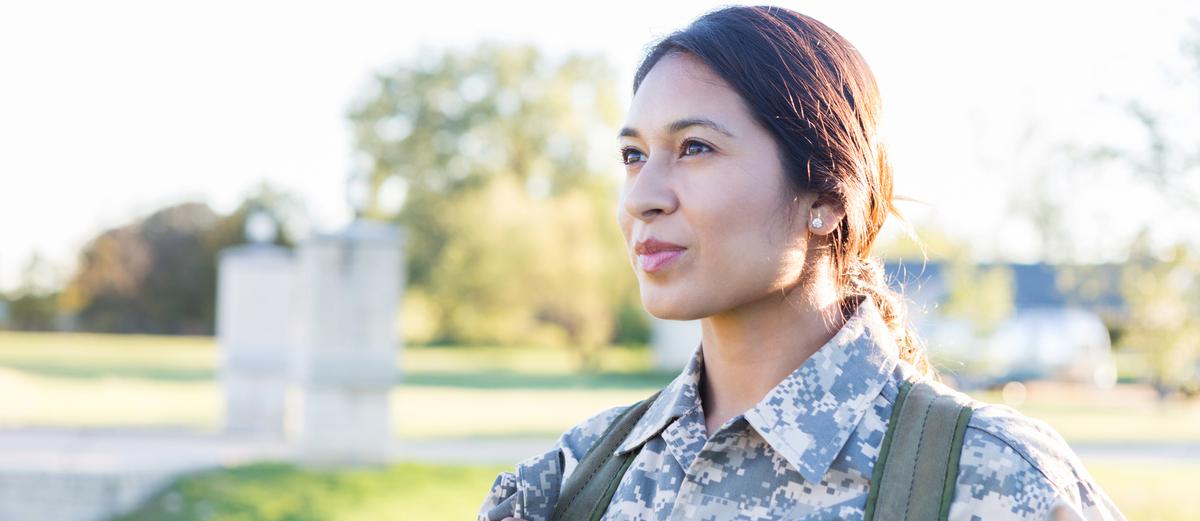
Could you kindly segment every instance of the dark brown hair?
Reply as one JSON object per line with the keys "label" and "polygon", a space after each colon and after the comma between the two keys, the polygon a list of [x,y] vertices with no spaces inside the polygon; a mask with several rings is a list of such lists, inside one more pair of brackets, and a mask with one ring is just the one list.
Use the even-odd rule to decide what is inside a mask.
{"label": "dark brown hair", "polygon": [[832,265],[843,313],[862,296],[871,296],[894,335],[901,357],[925,373],[933,372],[924,349],[906,321],[904,300],[886,284],[880,261],[869,252],[889,213],[903,219],[893,203],[893,172],[878,131],[881,102],[875,78],[859,52],[839,34],[813,18],[782,8],[766,6],[735,6],[712,11],[653,45],[636,72],[633,88],[635,93],[648,72],[659,60],[670,53],[683,52],[701,59],[738,92],[759,123],[771,133],[779,149],[790,189],[798,193],[816,193],[821,199],[839,202],[847,213],[828,237],[827,258]]}

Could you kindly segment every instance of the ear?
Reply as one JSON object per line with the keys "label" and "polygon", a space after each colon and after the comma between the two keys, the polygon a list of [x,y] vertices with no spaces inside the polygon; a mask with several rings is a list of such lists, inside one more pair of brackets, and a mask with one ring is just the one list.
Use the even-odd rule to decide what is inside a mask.
{"label": "ear", "polygon": [[819,236],[829,235],[841,222],[845,215],[844,206],[832,198],[820,197],[813,203],[808,212],[808,229],[810,233]]}

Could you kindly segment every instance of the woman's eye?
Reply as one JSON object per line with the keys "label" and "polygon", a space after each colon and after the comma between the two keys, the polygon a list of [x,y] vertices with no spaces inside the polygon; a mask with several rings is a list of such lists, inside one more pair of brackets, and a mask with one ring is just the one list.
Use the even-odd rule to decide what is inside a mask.
{"label": "woman's eye", "polygon": [[681,156],[695,155],[706,152],[711,151],[711,147],[703,143],[696,141],[686,141],[683,145]]}
{"label": "woman's eye", "polygon": [[636,149],[631,147],[625,147],[620,150],[622,162],[627,165],[642,161],[645,159],[643,153]]}

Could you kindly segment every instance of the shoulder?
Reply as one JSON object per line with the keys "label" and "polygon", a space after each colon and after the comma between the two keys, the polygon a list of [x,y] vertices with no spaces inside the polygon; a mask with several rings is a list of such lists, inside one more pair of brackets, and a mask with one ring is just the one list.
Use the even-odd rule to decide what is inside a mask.
{"label": "shoulder", "polygon": [[1076,454],[1058,432],[1045,422],[1025,415],[1009,406],[974,402],[975,408],[964,435],[951,519],[1017,519],[1046,519],[1053,509],[1066,509],[1082,519],[1125,519],[1093,480]]}
{"label": "shoulder", "polygon": [[1025,415],[1007,405],[991,404],[982,404],[976,408],[968,425],[966,434],[972,442],[980,446],[1001,450],[1021,459],[1040,474],[1049,483],[1057,488],[1062,488],[1085,477],[1082,465],[1077,456],[1060,434],[1045,422]]}
{"label": "shoulder", "polygon": [[981,403],[974,412],[964,434],[951,519],[968,519],[976,514],[985,519],[1045,519],[1060,491],[1066,490],[1076,458],[1057,433],[1043,422],[1024,416],[1011,407]]}
{"label": "shoulder", "polygon": [[[952,395],[959,403],[970,405],[974,410],[965,430],[949,519],[979,521],[1027,519],[1049,519],[1053,511],[1057,519],[1120,520],[1126,519],[1107,495],[1092,479],[1078,457],[1059,433],[1045,422],[1025,415],[1010,406],[981,402],[934,380],[933,386],[939,393]],[[875,403],[878,420],[883,423],[875,430],[884,429],[902,382],[919,376],[914,367],[902,361],[897,367],[893,377],[885,385]]]}
{"label": "shoulder", "polygon": [[569,428],[559,438],[555,447],[561,450],[563,461],[563,477],[568,476],[618,416],[634,404],[628,404],[611,407],[598,412]]}
{"label": "shoulder", "polygon": [[600,411],[567,429],[546,452],[534,455],[516,464],[514,471],[501,472],[495,479],[479,510],[477,520],[490,521],[516,516],[531,520],[548,519],[555,505],[563,483],[579,462],[617,416],[632,405],[621,405]]}

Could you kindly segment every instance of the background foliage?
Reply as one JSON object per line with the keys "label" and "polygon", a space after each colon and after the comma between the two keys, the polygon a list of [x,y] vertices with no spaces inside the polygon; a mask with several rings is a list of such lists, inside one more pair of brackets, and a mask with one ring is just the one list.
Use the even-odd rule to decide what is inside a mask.
{"label": "background foliage", "polygon": [[617,155],[612,143],[619,113],[613,71],[603,58],[575,55],[551,58],[531,46],[482,44],[474,48],[425,53],[421,59],[377,76],[359,103],[349,112],[361,157],[358,178],[364,188],[363,214],[370,217],[394,220],[409,229],[408,268],[409,296],[419,302],[422,324],[413,324],[427,342],[456,343],[570,345],[584,356],[610,341],[645,341],[645,320],[637,303],[635,282],[614,217]]}

